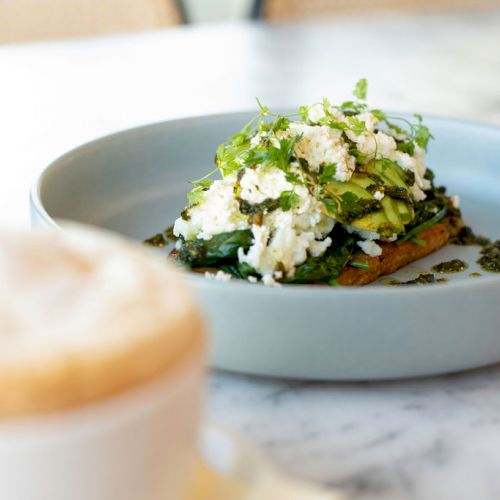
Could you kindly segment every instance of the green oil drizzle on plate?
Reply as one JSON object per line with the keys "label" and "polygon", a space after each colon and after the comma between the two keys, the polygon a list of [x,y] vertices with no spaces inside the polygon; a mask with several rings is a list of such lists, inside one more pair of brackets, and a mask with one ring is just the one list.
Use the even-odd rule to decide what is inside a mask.
{"label": "green oil drizzle on plate", "polygon": [[461,272],[465,271],[468,267],[467,263],[459,259],[451,259],[453,260],[443,262],[433,266],[431,271],[441,274],[447,274]]}

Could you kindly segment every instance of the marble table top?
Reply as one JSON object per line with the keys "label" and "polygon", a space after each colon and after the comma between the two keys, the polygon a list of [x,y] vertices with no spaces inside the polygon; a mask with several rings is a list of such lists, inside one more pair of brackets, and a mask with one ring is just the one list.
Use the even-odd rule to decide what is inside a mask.
{"label": "marble table top", "polygon": [[344,493],[346,498],[354,500],[444,500],[499,499],[500,493],[500,366],[460,374],[410,381],[355,383],[322,383],[269,380],[218,372],[213,375],[209,394],[210,410],[214,419],[241,432],[260,445],[281,469],[298,476],[323,483]]}
{"label": "marble table top", "polygon": [[[370,84],[369,97],[374,106],[451,116],[500,124],[500,9],[452,14],[371,16],[360,19],[340,17],[330,23],[270,26],[247,23],[188,27],[134,35],[33,44],[0,46],[0,224],[15,226],[28,226],[27,190],[31,182],[44,165],[67,150],[95,137],[128,127],[181,116],[254,108],[256,95],[269,106],[286,107],[313,101],[323,96],[345,99],[357,78],[368,77]],[[350,499],[493,500],[500,498],[500,368],[495,367],[462,374],[402,382],[350,384],[287,382],[220,373],[212,374],[208,398],[208,416],[256,441],[283,470],[341,489]]]}

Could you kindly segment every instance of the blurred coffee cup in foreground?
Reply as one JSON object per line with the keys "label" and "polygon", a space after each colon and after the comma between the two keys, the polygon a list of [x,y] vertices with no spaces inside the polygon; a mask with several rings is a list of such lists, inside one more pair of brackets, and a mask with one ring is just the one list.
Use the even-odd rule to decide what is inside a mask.
{"label": "blurred coffee cup in foreground", "polygon": [[167,500],[181,498],[191,476],[196,456],[197,432],[200,418],[206,341],[200,314],[181,276],[161,259],[116,237],[99,231],[71,226],[64,231],[0,232],[0,498],[12,500]]}

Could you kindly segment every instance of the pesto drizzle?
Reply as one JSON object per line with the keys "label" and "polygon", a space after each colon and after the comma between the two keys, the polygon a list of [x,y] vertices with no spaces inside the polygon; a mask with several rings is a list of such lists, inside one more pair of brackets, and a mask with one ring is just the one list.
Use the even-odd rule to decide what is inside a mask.
{"label": "pesto drizzle", "polygon": [[447,274],[461,272],[465,271],[468,267],[467,263],[459,259],[452,259],[452,260],[440,263],[431,267],[432,271],[441,274]]}

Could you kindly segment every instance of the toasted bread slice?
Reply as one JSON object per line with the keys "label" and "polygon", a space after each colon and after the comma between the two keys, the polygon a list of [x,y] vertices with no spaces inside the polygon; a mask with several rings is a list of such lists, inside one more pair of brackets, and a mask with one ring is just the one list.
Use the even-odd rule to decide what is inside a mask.
{"label": "toasted bread slice", "polygon": [[382,254],[377,257],[372,257],[360,252],[352,259],[367,264],[370,268],[366,270],[348,266],[343,270],[337,281],[341,286],[356,286],[365,285],[374,281],[384,275],[390,274],[407,265],[436,251],[447,243],[451,237],[457,234],[463,226],[463,220],[455,218],[446,218],[441,222],[434,225],[418,234],[419,239],[426,242],[419,244],[408,241],[400,244],[383,242],[378,244],[382,247]]}

